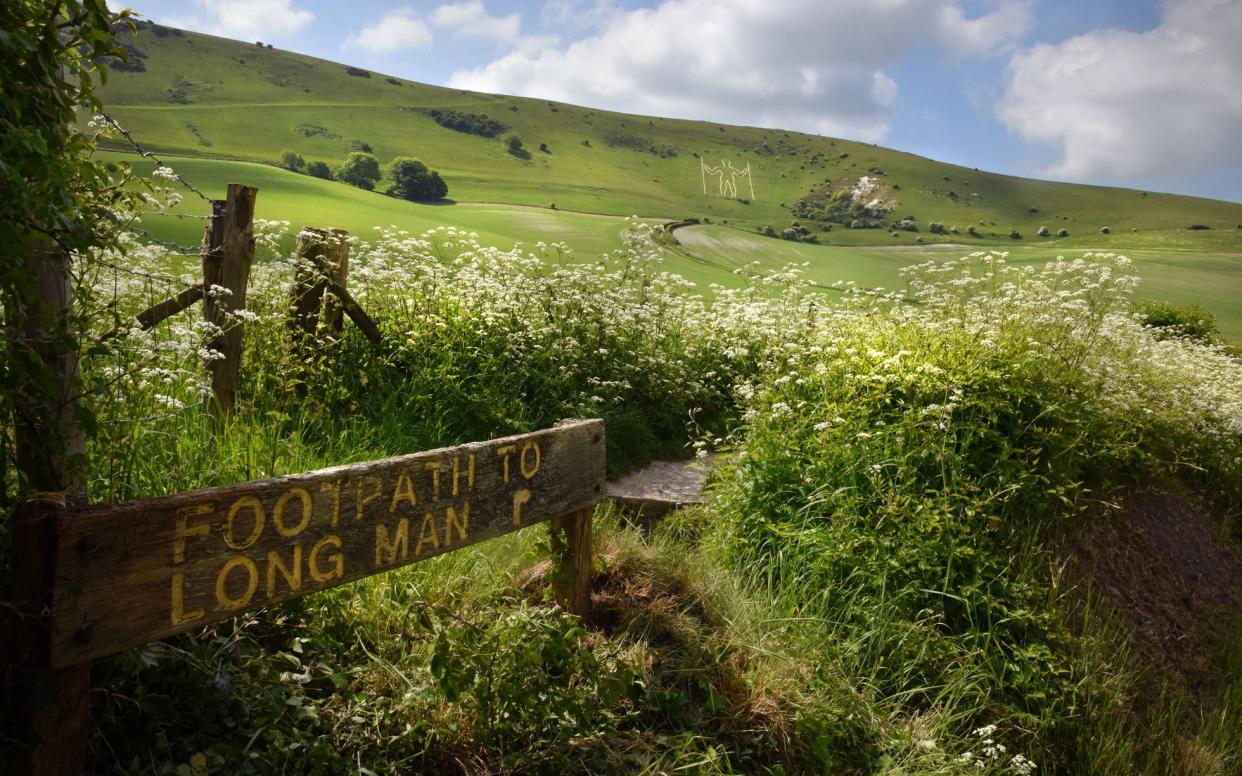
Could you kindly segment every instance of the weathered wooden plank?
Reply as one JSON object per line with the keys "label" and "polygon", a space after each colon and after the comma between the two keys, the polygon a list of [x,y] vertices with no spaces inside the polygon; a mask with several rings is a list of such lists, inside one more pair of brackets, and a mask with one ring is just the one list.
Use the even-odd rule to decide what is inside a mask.
{"label": "weathered wooden plank", "polygon": [[59,666],[89,660],[252,610],[425,559],[596,504],[606,492],[603,421],[586,419],[523,435],[272,479],[84,510],[60,523],[57,539],[58,560],[52,606],[51,662]]}

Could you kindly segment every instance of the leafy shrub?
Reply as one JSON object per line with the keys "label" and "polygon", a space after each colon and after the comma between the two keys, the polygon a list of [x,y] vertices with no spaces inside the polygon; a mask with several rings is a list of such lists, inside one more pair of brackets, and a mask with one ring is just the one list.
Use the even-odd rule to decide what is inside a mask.
{"label": "leafy shrub", "polygon": [[1126,309],[1135,283],[1126,260],[1106,255],[1049,263],[1042,271],[1008,266],[999,255],[978,254],[959,261],[923,264],[907,273],[914,306],[857,295],[849,311],[835,311],[808,336],[800,332],[782,350],[777,373],[749,388],[748,430],[716,496],[725,516],[734,568],[782,591],[795,615],[815,620],[819,649],[859,686],[888,701],[894,720],[935,712],[963,721],[963,746],[977,720],[1005,721],[1028,732],[1007,744],[1037,760],[1040,773],[1097,771],[1066,712],[1096,705],[1100,677],[1082,672],[1076,630],[1060,618],[1043,553],[1029,551],[1029,540],[1062,517],[1079,519],[1080,499],[1091,498],[1111,481],[1195,463],[1227,493],[1242,493],[1242,449],[1231,428],[1242,413],[1242,364],[1217,349],[1186,340],[1154,338]]}
{"label": "leafy shrub", "polygon": [[347,74],[351,76],[369,78],[371,77],[371,73],[367,70],[351,66],[346,67]]}
{"label": "leafy shrub", "polygon": [[371,154],[359,151],[351,153],[335,172],[336,179],[354,186],[368,190],[372,190],[381,177],[378,160]]}
{"label": "leafy shrub", "polygon": [[945,234],[946,230],[943,223],[934,222],[930,222],[928,228],[930,233],[937,234]]}
{"label": "leafy shrub", "polygon": [[1012,239],[1022,239],[1022,234],[1017,230],[1011,230],[1008,236]]}
{"label": "leafy shrub", "polygon": [[1106,234],[1106,235],[1111,233],[1111,228],[1106,226],[1100,229],[1100,233],[1102,234]]}
{"label": "leafy shrub", "polygon": [[1186,336],[1197,340],[1214,341],[1218,333],[1215,315],[1198,305],[1180,305],[1159,301],[1147,301],[1136,305],[1135,309],[1144,325],[1160,330],[1163,335]]}
{"label": "leafy shrub", "polygon": [[551,153],[549,148],[547,144],[541,142],[539,148],[540,151],[547,154]]}
{"label": "leafy shrub", "polygon": [[1193,231],[1210,230],[1212,227],[1202,224],[1192,224],[1186,228]]}
{"label": "leafy shrub", "polygon": [[1037,235],[1040,237],[1049,237],[1051,233],[1047,226],[1041,226],[1037,231]]}
{"label": "leafy shrub", "polygon": [[1059,237],[1065,237],[1069,236],[1069,232],[1067,228],[1062,228],[1057,231],[1056,235]]}
{"label": "leafy shrub", "polygon": [[524,147],[522,139],[516,134],[510,134],[505,139],[505,143],[507,151],[511,155],[528,158],[529,154]]}

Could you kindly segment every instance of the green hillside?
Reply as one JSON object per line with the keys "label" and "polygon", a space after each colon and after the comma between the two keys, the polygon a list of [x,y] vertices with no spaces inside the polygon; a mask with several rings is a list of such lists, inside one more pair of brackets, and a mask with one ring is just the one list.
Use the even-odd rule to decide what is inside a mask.
{"label": "green hillside", "polygon": [[[887,228],[849,229],[839,222],[830,233],[810,225],[821,242],[840,244],[963,241],[968,226],[975,225],[980,243],[1012,243],[1010,231],[1020,231],[1023,241],[1059,246],[1057,237],[1037,238],[1038,228],[1067,229],[1074,247],[1167,247],[1242,250],[1242,204],[1129,190],[1038,181],[977,171],[866,144],[792,132],[620,114],[539,100],[483,94],[415,83],[261,46],[145,24],[128,43],[141,71],[114,72],[102,95],[112,113],[152,150],[272,164],[286,148],[334,164],[365,143],[384,164],[399,155],[415,155],[442,172],[454,200],[519,204],[618,215],[708,218],[746,228],[789,226],[798,202],[813,191],[831,205],[832,195],[854,189],[862,175],[878,181],[875,196],[892,206],[878,221]],[[506,127],[494,138],[485,137],[440,126],[431,111],[451,111],[485,117]],[[719,182],[703,175],[702,162],[751,170],[751,181],[738,177],[736,199],[719,195]],[[509,155],[502,139],[512,132],[522,137],[530,159]],[[890,236],[887,223],[911,215],[921,231]],[[926,227],[932,221],[959,227],[962,236],[930,234]],[[1210,228],[1188,232],[1192,224]]]}

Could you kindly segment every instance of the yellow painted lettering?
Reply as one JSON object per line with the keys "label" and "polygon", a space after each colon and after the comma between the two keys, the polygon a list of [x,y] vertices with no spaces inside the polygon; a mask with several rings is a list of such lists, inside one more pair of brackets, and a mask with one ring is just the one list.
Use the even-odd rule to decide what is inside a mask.
{"label": "yellow painted lettering", "polygon": [[515,527],[521,526],[522,510],[523,506],[529,502],[532,496],[530,489],[519,489],[513,493],[513,507],[512,522]]}
{"label": "yellow painted lettering", "polygon": [[[236,500],[230,507],[227,516],[224,534],[224,540],[227,546],[236,550],[242,550],[254,544],[260,537],[263,531],[265,520],[265,513],[262,503],[256,498],[252,496],[246,496]],[[251,532],[245,541],[237,541],[235,530],[235,521],[239,512],[248,508],[253,512],[253,523]]]}
{"label": "yellow painted lettering", "polygon": [[[530,480],[538,471],[541,461],[541,452],[539,444],[536,440],[530,440],[523,446],[519,461],[520,468],[522,475],[526,480]],[[528,463],[528,452],[533,452],[533,460]]]}
{"label": "yellow painted lettering", "polygon": [[409,518],[401,518],[393,535],[390,537],[386,524],[378,523],[376,528],[375,566],[379,568],[385,565],[390,565],[398,559],[403,560],[408,556],[409,532]]}
{"label": "yellow painted lettering", "polygon": [[420,533],[420,537],[415,550],[415,556],[420,556],[423,551],[423,547],[425,543],[429,543],[436,549],[440,548],[440,543],[438,533],[438,525],[432,512],[428,511],[425,514]]}
{"label": "yellow painted lettering", "polygon": [[468,489],[472,492],[474,491],[475,483],[475,472],[477,455],[474,451],[468,454],[468,473],[467,477]]}
{"label": "yellow painted lettering", "polygon": [[[383,485],[381,478],[377,476],[372,475],[364,477],[357,482],[356,489],[356,521],[361,521],[366,506],[369,502],[381,496]],[[368,493],[364,493],[363,487],[365,483],[371,483],[374,488],[372,492]]]}
{"label": "yellow painted lettering", "polygon": [[204,616],[204,610],[198,609],[186,612],[185,607],[185,574],[180,572],[172,574],[171,606],[171,620],[173,627],[194,620]]}
{"label": "yellow painted lettering", "polygon": [[503,481],[507,484],[510,480],[510,467],[509,463],[511,455],[517,452],[517,445],[506,445],[498,448],[496,452],[503,458]]}
{"label": "yellow painted lettering", "polygon": [[204,523],[190,526],[188,521],[190,517],[207,514],[213,511],[214,507],[212,503],[202,503],[184,507],[180,507],[176,511],[177,524],[175,532],[174,547],[174,563],[185,562],[186,538],[193,535],[207,535],[210,531],[210,524]]}
{"label": "yellow painted lettering", "polygon": [[[308,564],[311,577],[315,582],[325,582],[343,577],[344,573],[344,557],[340,550],[342,546],[342,539],[336,535],[327,535],[322,538],[313,546],[309,556]],[[320,565],[320,554],[328,547],[336,548],[327,558],[328,562],[332,564],[326,572]]]}
{"label": "yellow painted lettering", "polygon": [[[275,505],[273,515],[273,521],[278,532],[284,537],[289,538],[296,536],[306,529],[310,522],[313,510],[312,499],[308,491],[300,487],[292,487],[282,495]],[[301,519],[299,523],[291,528],[284,524],[284,511],[289,500],[295,496],[301,501]]]}
{"label": "yellow painted lettering", "polygon": [[332,508],[330,520],[330,525],[335,528],[338,524],[340,516],[341,494],[341,480],[338,479],[330,483],[323,483],[320,487],[321,491],[332,491]]}
{"label": "yellow painted lettering", "polygon": [[456,498],[459,494],[460,461],[459,457],[455,456],[452,460],[452,495]]}
{"label": "yellow painted lettering", "polygon": [[464,543],[469,540],[469,527],[470,505],[467,500],[461,504],[460,518],[457,509],[452,505],[446,506],[446,524],[444,530],[444,545],[450,548],[453,544],[453,529],[456,528],[458,540]]}
{"label": "yellow painted lettering", "polygon": [[268,554],[267,577],[267,597],[274,598],[276,590],[276,575],[278,570],[284,577],[286,583],[291,591],[298,591],[302,584],[302,545],[298,543],[293,545],[292,569],[286,565],[279,552],[272,551]]}
{"label": "yellow painted lettering", "polygon": [[399,475],[392,497],[390,504],[390,513],[395,513],[399,502],[404,499],[408,502],[411,507],[417,506],[418,501],[413,482],[408,472],[402,471]]}
{"label": "yellow painted lettering", "polygon": [[439,498],[440,494],[440,479],[441,469],[438,461],[424,463],[424,468],[432,473],[433,493],[435,498]]}
{"label": "yellow painted lettering", "polygon": [[[227,610],[241,609],[249,603],[257,589],[259,581],[259,572],[255,562],[242,554],[231,558],[223,565],[217,576],[215,587],[216,600],[220,606]],[[227,582],[231,571],[238,567],[243,568],[247,574],[246,590],[241,596],[235,597],[229,595],[227,588]]]}

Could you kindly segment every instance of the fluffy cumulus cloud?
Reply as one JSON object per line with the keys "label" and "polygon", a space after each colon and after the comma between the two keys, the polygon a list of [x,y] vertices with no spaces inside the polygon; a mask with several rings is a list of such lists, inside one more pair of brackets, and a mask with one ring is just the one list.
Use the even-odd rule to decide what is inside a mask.
{"label": "fluffy cumulus cloud", "polygon": [[430,45],[433,40],[432,32],[414,9],[408,7],[395,9],[387,13],[380,19],[347,36],[344,46],[347,49],[359,50],[371,55],[380,56],[404,50],[423,48]]}
{"label": "fluffy cumulus cloud", "polygon": [[315,18],[312,12],[296,5],[293,0],[196,0],[186,4],[190,13],[186,15],[159,18],[160,22],[167,25],[242,40],[277,41],[300,32],[310,25]]}
{"label": "fluffy cumulus cloud", "polygon": [[914,47],[931,44],[965,55],[992,53],[1024,32],[1029,21],[1028,2],[1003,0],[979,17],[967,17],[957,0],[785,0],[760,4],[749,0],[664,0],[654,7],[621,12],[609,3],[581,3],[554,0],[544,9],[547,17],[558,18],[579,8],[594,14],[599,26],[591,34],[567,45],[527,46],[481,67],[455,73],[450,85],[484,91],[536,96],[639,113],[808,130],[875,141],[883,139],[895,114],[898,85],[885,71],[900,63]]}
{"label": "fluffy cumulus cloud", "polygon": [[438,6],[430,15],[431,22],[436,26],[451,29],[457,37],[472,37],[510,43],[518,41],[521,31],[521,21],[519,13],[515,13],[505,16],[493,16],[489,14],[482,0],[467,0],[463,2],[450,3]]}
{"label": "fluffy cumulus cloud", "polygon": [[1048,173],[1072,179],[1142,180],[1146,178],[1190,174],[1242,165],[1242,4],[1234,0],[1165,0],[1159,26],[1148,32],[1100,29],[1051,45],[1038,45],[1014,55],[997,114],[1012,132],[1025,140],[1052,145],[1060,154]]}

